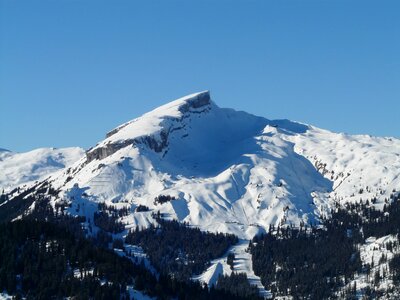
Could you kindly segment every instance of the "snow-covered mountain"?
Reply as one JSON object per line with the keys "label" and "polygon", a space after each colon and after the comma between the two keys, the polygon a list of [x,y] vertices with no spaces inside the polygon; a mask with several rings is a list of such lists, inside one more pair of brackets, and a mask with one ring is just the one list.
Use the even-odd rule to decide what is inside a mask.
{"label": "snow-covered mountain", "polygon": [[0,149],[0,189],[7,191],[18,186],[25,184],[29,184],[37,180],[42,180],[51,174],[64,168],[75,162],[84,155],[84,149],[76,147],[58,149],[52,148],[42,148],[23,153],[16,153],[4,149]]}
{"label": "snow-covered mountain", "polygon": [[[208,91],[187,96],[160,107],[109,132],[105,139],[87,151],[85,156],[64,171],[51,175],[49,182],[60,194],[54,201],[72,201],[71,213],[91,217],[100,202],[131,208],[132,213],[120,220],[129,228],[148,225],[154,221],[150,213],[160,211],[164,216],[193,224],[204,230],[233,233],[247,240],[271,226],[286,223],[317,222],[320,217],[328,214],[334,202],[356,201],[377,198],[376,205],[380,207],[400,183],[400,140],[393,138],[382,138],[367,136],[356,136],[334,133],[311,126],[287,120],[270,120],[243,112],[218,107],[211,99]],[[160,195],[170,196],[173,200],[161,204],[154,201]],[[134,212],[138,205],[145,205],[151,209],[147,212]],[[77,157],[81,151],[76,149]]]}
{"label": "snow-covered mountain", "polygon": [[[265,232],[272,225],[311,223],[315,224],[323,217],[329,216],[334,206],[367,199],[380,210],[396,192],[400,185],[400,139],[336,133],[288,120],[271,120],[235,110],[218,107],[211,99],[209,92],[205,91],[178,99],[118,127],[106,134],[106,138],[85,152],[79,148],[55,149],[41,149],[19,154],[0,150],[0,187],[8,189],[23,184],[20,198],[15,190],[3,204],[7,212],[17,209],[21,213],[21,198],[25,199],[36,190],[47,191],[51,205],[66,208],[71,215],[85,216],[83,225],[93,234],[99,229],[93,220],[101,202],[117,208],[127,208],[128,213],[118,217],[126,229],[143,228],[155,223],[154,212],[165,218],[187,222],[205,231],[233,233],[240,239],[224,256],[214,260],[202,274],[192,274],[194,278],[210,285],[215,283],[220,274],[230,274],[232,268],[227,263],[227,253],[233,253],[236,258],[233,264],[234,272],[245,272],[250,282],[257,285],[262,295],[271,296],[253,271],[251,254],[246,250],[249,242],[257,233]],[[136,246],[126,245],[138,257],[146,256]],[[42,197],[32,197],[26,203],[33,206]],[[126,236],[126,230],[113,235],[118,238]],[[359,282],[366,281],[360,277]],[[35,181],[43,182],[35,185]]]}

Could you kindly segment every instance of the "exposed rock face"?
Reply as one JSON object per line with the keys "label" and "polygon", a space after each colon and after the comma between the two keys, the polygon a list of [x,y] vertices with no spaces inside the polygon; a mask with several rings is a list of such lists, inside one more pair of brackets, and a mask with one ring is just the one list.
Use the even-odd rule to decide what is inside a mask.
{"label": "exposed rock face", "polygon": [[196,96],[186,101],[186,103],[179,108],[179,111],[183,113],[189,112],[191,108],[195,109],[209,105],[211,102],[211,100],[209,91],[205,91],[196,95]]}
{"label": "exposed rock face", "polygon": [[131,140],[127,140],[121,143],[110,143],[103,147],[98,147],[93,149],[89,149],[86,153],[87,163],[91,162],[93,160],[98,159],[102,159],[109,156],[110,155],[123,148],[132,144],[134,142]]}
{"label": "exposed rock face", "polygon": [[108,138],[115,134],[123,128],[130,124],[133,121],[129,122],[128,122],[116,128],[115,128],[106,134],[106,138]]}
{"label": "exposed rock face", "polygon": [[[147,146],[152,150],[158,153],[163,151],[168,145],[168,138],[169,134],[176,130],[183,128],[180,124],[182,120],[188,118],[191,113],[200,113],[208,111],[210,109],[211,99],[209,91],[205,91],[185,100],[179,107],[178,109],[181,114],[181,117],[165,117],[160,121],[160,125],[162,125],[162,130],[155,135],[150,135],[142,136],[131,139],[127,139],[116,142],[109,142],[102,146],[100,146],[90,149],[86,152],[87,162],[88,163],[96,159],[102,159],[107,157],[119,150],[128,146],[143,144]],[[106,134],[106,139],[117,133],[122,129],[136,121],[135,119],[112,130]],[[205,108],[200,110],[199,108]],[[177,124],[179,126],[173,126]]]}
{"label": "exposed rock face", "polygon": [[151,136],[145,136],[135,139],[129,139],[122,142],[116,143],[110,143],[103,147],[99,147],[86,152],[87,162],[88,163],[95,159],[102,159],[107,157],[111,155],[117,151],[128,146],[133,145],[144,144],[148,146],[148,147],[156,152],[160,152],[167,146],[168,142],[168,134],[164,130],[160,134],[161,140],[159,141]]}

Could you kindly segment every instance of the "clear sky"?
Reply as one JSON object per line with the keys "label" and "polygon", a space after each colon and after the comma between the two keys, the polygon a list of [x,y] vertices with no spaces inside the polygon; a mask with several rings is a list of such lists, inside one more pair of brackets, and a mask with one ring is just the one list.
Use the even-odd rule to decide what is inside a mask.
{"label": "clear sky", "polygon": [[239,1],[230,0],[174,1],[71,0],[29,1],[0,0],[0,147],[16,151],[25,151],[39,147],[91,146],[103,138],[107,131],[164,103],[187,94],[207,89],[211,90],[213,100],[220,106],[243,110],[272,119],[286,118],[311,124],[335,131],[400,137],[400,1],[311,0]]}

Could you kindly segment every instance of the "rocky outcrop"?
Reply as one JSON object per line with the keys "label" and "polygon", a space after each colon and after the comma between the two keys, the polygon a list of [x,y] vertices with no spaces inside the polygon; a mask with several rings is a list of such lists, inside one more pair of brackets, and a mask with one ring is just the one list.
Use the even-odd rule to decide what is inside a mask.
{"label": "rocky outcrop", "polygon": [[208,105],[211,103],[211,99],[209,91],[205,91],[205,92],[200,93],[186,101],[186,103],[179,107],[179,111],[183,113],[187,113],[188,112],[192,109],[197,109]]}
{"label": "rocky outcrop", "polygon": [[118,143],[109,143],[101,147],[97,147],[92,149],[89,149],[86,153],[86,158],[87,158],[86,162],[88,163],[96,159],[102,159],[111,155],[120,149],[121,149],[132,144],[133,144],[133,140],[125,140],[125,141]]}
{"label": "rocky outcrop", "polygon": [[115,143],[109,143],[102,147],[98,147],[90,150],[86,152],[87,163],[88,163],[96,159],[103,159],[113,154],[119,150],[128,146],[132,145],[132,146],[140,144],[144,144],[152,150],[156,152],[160,152],[165,149],[168,143],[168,133],[162,130],[160,134],[160,139],[157,139],[153,136],[145,136],[135,139],[129,139],[121,142]]}
{"label": "rocky outcrop", "polygon": [[[101,146],[89,149],[86,153],[86,164],[96,159],[103,159],[111,155],[117,151],[128,146],[132,146],[141,144],[158,153],[162,152],[168,145],[168,138],[171,133],[184,127],[181,123],[185,119],[189,117],[191,113],[200,113],[207,112],[210,108],[211,100],[209,91],[205,91],[194,96],[186,100],[178,109],[182,114],[182,116],[178,118],[165,117],[162,123],[167,123],[162,130],[153,134],[116,142],[109,142]],[[106,138],[107,138],[115,134],[122,129],[136,120],[133,120],[118,127],[107,133]],[[173,126],[173,124],[180,124],[177,126]]]}

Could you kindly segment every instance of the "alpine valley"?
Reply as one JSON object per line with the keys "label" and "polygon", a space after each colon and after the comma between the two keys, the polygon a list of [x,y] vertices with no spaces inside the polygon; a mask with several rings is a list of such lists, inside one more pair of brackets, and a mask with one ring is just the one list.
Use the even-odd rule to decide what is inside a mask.
{"label": "alpine valley", "polygon": [[4,149],[0,153],[0,298],[51,299],[256,299],[260,298],[291,299],[398,299],[400,295],[400,249],[399,242],[400,218],[400,139],[336,133],[288,120],[271,120],[239,111],[218,107],[207,90],[178,99],[117,127],[106,134],[105,139],[86,151],[79,148],[39,149],[24,153],[14,153]]}

